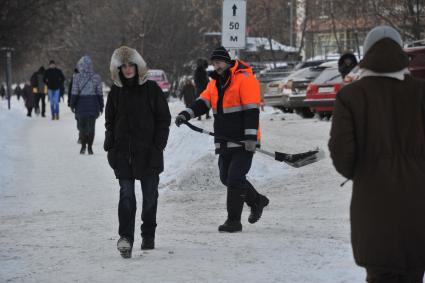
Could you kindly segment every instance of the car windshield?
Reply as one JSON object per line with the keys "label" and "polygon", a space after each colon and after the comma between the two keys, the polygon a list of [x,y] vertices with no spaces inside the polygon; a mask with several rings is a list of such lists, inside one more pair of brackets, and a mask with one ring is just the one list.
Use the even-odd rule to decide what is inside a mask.
{"label": "car windshield", "polygon": [[165,81],[166,79],[165,74],[161,72],[148,72],[148,75],[149,79],[156,81]]}
{"label": "car windshield", "polygon": [[342,83],[343,81],[342,77],[337,68],[327,68],[314,80],[314,84],[325,84]]}
{"label": "car windshield", "polygon": [[287,80],[306,80],[311,81],[313,80],[320,75],[320,73],[325,69],[321,67],[312,67],[310,68],[306,68],[296,71],[290,75],[288,76]]}
{"label": "car windshield", "polygon": [[299,70],[305,68],[318,66],[326,61],[323,60],[319,60],[317,61],[304,61],[297,64],[294,68],[294,70]]}

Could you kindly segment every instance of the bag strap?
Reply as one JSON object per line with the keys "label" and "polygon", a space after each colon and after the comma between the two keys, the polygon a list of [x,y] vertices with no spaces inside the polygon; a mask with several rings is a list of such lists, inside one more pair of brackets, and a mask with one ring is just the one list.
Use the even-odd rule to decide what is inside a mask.
{"label": "bag strap", "polygon": [[86,86],[91,79],[94,75],[93,73],[84,84],[82,88],[78,90],[78,95],[80,95],[82,91]]}

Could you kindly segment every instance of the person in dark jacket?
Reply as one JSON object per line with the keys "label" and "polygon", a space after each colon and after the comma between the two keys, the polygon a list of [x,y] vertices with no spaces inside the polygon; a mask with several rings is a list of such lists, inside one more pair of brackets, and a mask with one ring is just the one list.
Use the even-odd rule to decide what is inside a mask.
{"label": "person in dark jacket", "polygon": [[[215,71],[211,74],[212,79],[205,90],[195,102],[176,117],[175,124],[179,126],[190,119],[205,114],[212,107],[214,115],[214,131],[217,136],[215,140],[216,152],[219,156],[220,181],[227,187],[227,208],[228,216],[224,224],[218,227],[219,232],[237,232],[242,231],[241,216],[245,200],[251,210],[248,222],[252,224],[258,221],[262,215],[263,209],[269,202],[267,197],[258,193],[246,177],[251,167],[253,157],[260,139],[259,124],[260,90],[259,82],[253,74],[251,67],[241,60],[231,60],[230,56],[224,47],[218,47],[212,54],[211,58]],[[244,146],[232,142],[231,140],[243,142]]]}
{"label": "person in dark jacket", "polygon": [[59,111],[60,93],[60,89],[64,82],[65,78],[61,70],[56,67],[55,61],[51,60],[49,64],[49,69],[45,71],[44,80],[48,87],[48,94],[51,108],[52,120],[59,120]]}
{"label": "person in dark jacket", "polygon": [[89,56],[83,56],[78,62],[77,67],[79,72],[73,76],[73,82],[71,92],[72,93],[70,105],[77,121],[77,125],[79,132],[79,137],[81,144],[80,154],[84,154],[86,150],[86,146],[88,146],[87,150],[89,155],[93,155],[93,151],[92,147],[95,135],[95,126],[96,120],[103,111],[104,106],[102,86],[100,76],[94,72],[92,62]]}
{"label": "person in dark jacket", "polygon": [[15,88],[14,90],[14,94],[16,95],[18,101],[19,101],[21,96],[22,96],[22,90],[19,84],[20,83],[18,83]]}
{"label": "person in dark jacket", "polygon": [[30,117],[32,116],[32,111],[34,107],[35,99],[35,93],[33,93],[30,81],[25,81],[25,84],[23,89],[22,90],[22,95],[25,102],[25,106],[27,109],[27,116]]}
{"label": "person in dark jacket", "polygon": [[342,88],[336,97],[329,147],[334,166],[339,173],[348,179],[353,180],[353,190],[350,210],[352,247],[356,263],[367,270],[367,282],[373,283],[378,282],[423,282],[425,266],[425,81],[413,78],[408,73],[409,58],[402,48],[402,40],[400,34],[393,28],[386,26],[380,26],[371,30],[365,39],[364,46],[365,55],[360,64],[360,79]]}
{"label": "person in dark jacket", "polygon": [[340,57],[338,61],[338,69],[343,79],[351,72],[353,68],[357,66],[358,62],[357,63],[357,59],[353,53],[349,52],[347,52]]}
{"label": "person in dark jacket", "polygon": [[191,80],[187,78],[181,92],[181,95],[180,100],[182,97],[186,107],[189,107],[194,101],[196,99],[195,88]]}
{"label": "person in dark jacket", "polygon": [[6,94],[6,90],[3,84],[0,86],[0,95],[2,99],[3,100]]}
{"label": "person in dark jacket", "polygon": [[[33,92],[35,95],[35,112],[38,116],[41,113],[42,117],[45,117],[45,113],[46,105],[45,99],[47,91],[47,86],[44,81],[45,68],[42,65],[31,77],[31,84]],[[40,101],[41,103],[41,112],[40,110]]]}
{"label": "person in dark jacket", "polygon": [[163,152],[167,143],[171,118],[169,108],[163,92],[156,82],[147,79],[147,67],[145,62],[136,50],[128,47],[122,46],[113,52],[110,68],[112,79],[114,83],[108,96],[105,113],[105,126],[106,130],[104,148],[108,153],[108,160],[115,173],[120,185],[120,198],[118,207],[119,229],[120,238],[116,246],[124,258],[130,257],[133,245],[136,207],[135,186],[135,180],[140,180],[143,194],[143,200],[141,234],[143,239],[141,249],[153,249],[155,245],[155,238],[159,175],[164,170]]}
{"label": "person in dark jacket", "polygon": [[[206,70],[208,66],[208,61],[202,58],[197,59],[197,65],[194,74],[194,79],[196,91],[196,97],[197,99],[200,95],[206,88],[209,82],[209,76]],[[206,114],[206,119],[210,119],[209,110]],[[197,120],[201,120],[201,116],[199,116]]]}

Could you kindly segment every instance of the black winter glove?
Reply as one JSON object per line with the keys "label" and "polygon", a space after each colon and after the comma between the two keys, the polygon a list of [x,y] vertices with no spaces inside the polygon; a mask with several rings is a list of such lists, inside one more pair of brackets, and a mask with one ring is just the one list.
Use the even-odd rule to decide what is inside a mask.
{"label": "black winter glove", "polygon": [[175,124],[179,127],[185,122],[189,121],[190,119],[190,115],[187,111],[183,111],[179,113],[175,120]]}
{"label": "black winter glove", "polygon": [[113,148],[114,144],[114,136],[112,131],[105,131],[104,149],[106,151],[108,151]]}

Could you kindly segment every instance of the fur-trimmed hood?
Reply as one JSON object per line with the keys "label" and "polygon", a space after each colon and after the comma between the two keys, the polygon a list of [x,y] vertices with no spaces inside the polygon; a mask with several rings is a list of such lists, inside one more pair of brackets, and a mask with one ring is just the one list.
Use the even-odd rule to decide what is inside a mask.
{"label": "fur-trimmed hood", "polygon": [[112,79],[115,85],[122,88],[123,84],[119,75],[119,67],[125,64],[132,63],[137,65],[139,80],[139,85],[144,84],[147,80],[147,73],[148,69],[146,63],[140,54],[134,49],[130,48],[126,46],[121,46],[113,52],[111,59],[110,70]]}

